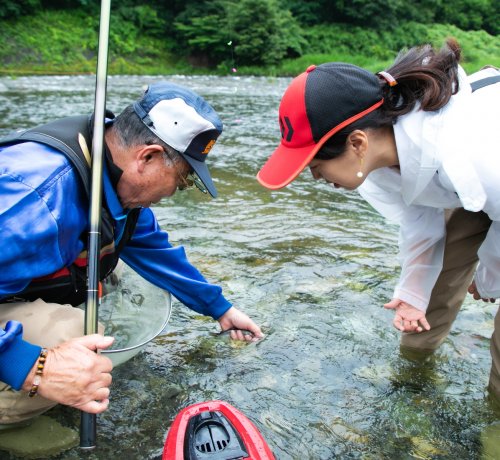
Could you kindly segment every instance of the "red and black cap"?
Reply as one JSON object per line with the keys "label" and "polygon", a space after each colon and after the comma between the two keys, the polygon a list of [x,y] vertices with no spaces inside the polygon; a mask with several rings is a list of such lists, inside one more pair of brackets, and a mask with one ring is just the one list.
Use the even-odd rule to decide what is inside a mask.
{"label": "red and black cap", "polygon": [[333,62],[311,67],[294,79],[285,92],[280,104],[279,119],[282,140],[280,144],[257,174],[258,181],[264,186],[270,189],[278,189],[284,187],[294,180],[309,163],[327,140],[340,130],[381,106],[383,102],[382,92],[379,77],[365,70],[350,64]]}

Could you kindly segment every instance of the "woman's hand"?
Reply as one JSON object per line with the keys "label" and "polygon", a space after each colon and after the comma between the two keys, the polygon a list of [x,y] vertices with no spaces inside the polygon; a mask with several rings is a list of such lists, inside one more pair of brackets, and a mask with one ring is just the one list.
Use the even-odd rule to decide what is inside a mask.
{"label": "woman's hand", "polygon": [[476,285],[474,281],[472,281],[472,282],[468,288],[468,291],[473,297],[476,300],[482,299],[485,302],[489,302],[493,303],[497,300],[494,298],[485,298],[481,296],[477,289]]}
{"label": "woman's hand", "polygon": [[[100,413],[106,410],[109,404],[110,385],[112,380],[111,371],[113,366],[110,359],[97,353],[96,350],[108,348],[114,341],[113,337],[106,337],[96,334],[86,336],[69,340],[53,348],[49,349],[38,389],[38,394],[48,399],[61,404],[77,408],[88,413]],[[23,390],[30,391],[38,362],[37,361],[24,383]]]}
{"label": "woman's hand", "polygon": [[[260,327],[255,324],[246,314],[233,307],[231,307],[228,311],[218,319],[218,321],[223,331],[233,328],[237,330],[231,331],[231,338],[235,340],[255,341],[264,337]],[[243,334],[242,330],[248,330],[253,334],[251,335]]]}
{"label": "woman's hand", "polygon": [[431,328],[425,317],[425,313],[409,304],[398,299],[393,299],[384,305],[384,308],[389,309],[395,309],[395,316],[393,322],[395,328],[403,332],[421,332],[424,330],[430,330]]}

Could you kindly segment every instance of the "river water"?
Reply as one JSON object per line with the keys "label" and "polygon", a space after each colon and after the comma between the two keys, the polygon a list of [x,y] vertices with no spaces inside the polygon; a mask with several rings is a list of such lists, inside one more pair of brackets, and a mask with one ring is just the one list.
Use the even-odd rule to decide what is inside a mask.
{"label": "river water", "polygon": [[[77,447],[56,457],[62,459],[153,459],[161,453],[166,432],[176,414],[189,404],[215,399],[225,400],[240,410],[255,423],[279,460],[351,458],[374,459],[461,459],[494,458],[482,448],[482,434],[496,419],[485,393],[490,366],[489,344],[496,307],[467,300],[448,339],[431,359],[423,363],[408,361],[398,354],[399,333],[391,327],[392,314],[381,307],[390,298],[397,276],[397,228],[388,224],[354,192],[342,192],[313,180],[307,170],[287,189],[270,192],[259,185],[254,176],[279,140],[277,112],[280,97],[290,80],[277,78],[172,76],[170,80],[188,86],[203,95],[217,109],[226,127],[208,161],[220,195],[215,201],[194,190],[180,192],[155,208],[161,226],[169,232],[171,243],[184,245],[190,258],[208,279],[223,286],[227,298],[261,324],[267,338],[255,344],[240,344],[215,335],[217,324],[174,301],[171,319],[164,332],[135,357],[114,370],[110,410],[98,417],[98,448],[85,456]],[[94,80],[93,76],[0,78],[0,135],[16,127],[28,127],[61,116],[90,112],[93,106]],[[109,77],[107,108],[117,112],[141,94],[141,88],[159,77]],[[66,425],[79,428],[79,412],[59,407],[48,413]]]}

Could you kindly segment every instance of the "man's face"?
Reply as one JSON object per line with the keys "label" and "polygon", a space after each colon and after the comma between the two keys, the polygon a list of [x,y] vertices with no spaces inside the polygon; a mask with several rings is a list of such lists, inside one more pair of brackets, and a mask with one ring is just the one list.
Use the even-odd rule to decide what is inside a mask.
{"label": "man's face", "polygon": [[178,188],[183,186],[184,179],[189,173],[191,169],[190,165],[185,161],[175,164],[168,164],[163,155],[163,149],[149,149],[155,146],[149,146],[144,152],[140,153],[135,160],[128,165],[124,170],[117,187],[117,192],[122,205],[126,209],[130,209],[138,207],[149,207],[153,204],[158,203],[162,198],[172,196]]}

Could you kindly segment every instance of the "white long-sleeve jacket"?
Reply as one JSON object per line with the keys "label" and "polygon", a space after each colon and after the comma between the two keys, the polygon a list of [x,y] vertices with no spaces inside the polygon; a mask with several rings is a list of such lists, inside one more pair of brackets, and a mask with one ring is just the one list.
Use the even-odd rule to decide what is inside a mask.
{"label": "white long-sleeve jacket", "polygon": [[443,108],[435,112],[423,112],[417,107],[410,113],[399,118],[394,127],[395,138],[401,169],[381,168],[370,173],[358,190],[365,199],[384,216],[400,225],[399,254],[402,271],[393,296],[406,302],[423,311],[427,309],[432,289],[442,268],[445,234],[444,210],[460,207],[473,212],[484,211],[491,218],[492,224],[485,239],[478,252],[480,263],[474,276],[479,293],[486,298],[500,298],[500,82],[471,92],[470,82],[500,73],[495,69],[485,69],[468,77],[460,68],[460,89]]}

